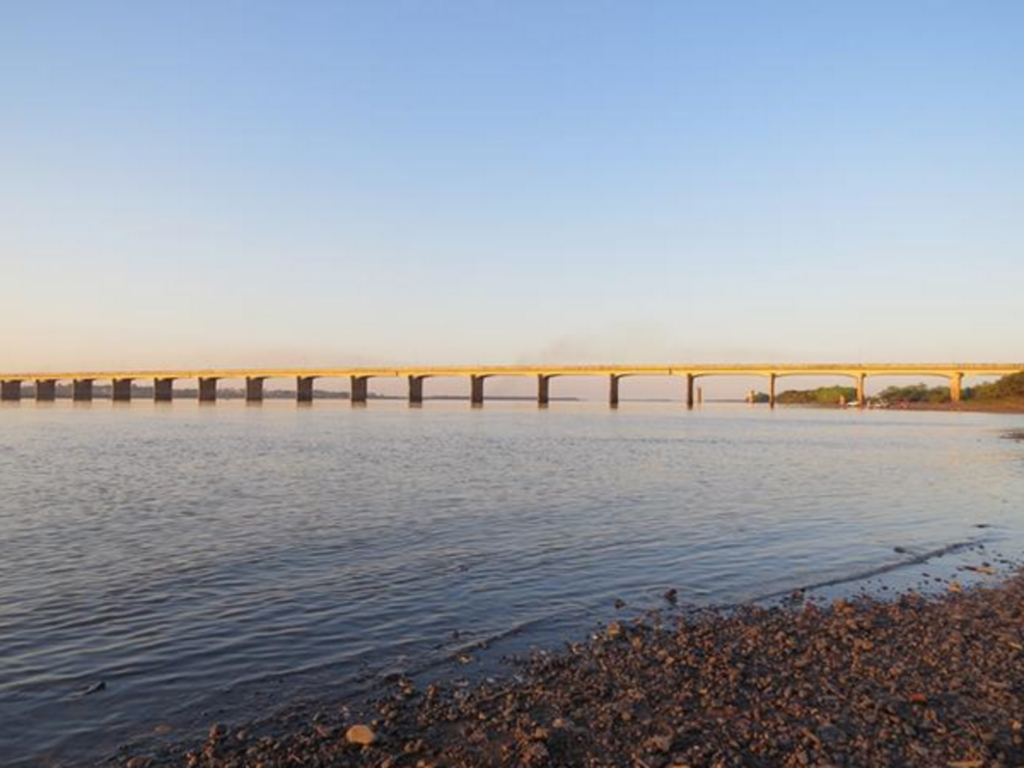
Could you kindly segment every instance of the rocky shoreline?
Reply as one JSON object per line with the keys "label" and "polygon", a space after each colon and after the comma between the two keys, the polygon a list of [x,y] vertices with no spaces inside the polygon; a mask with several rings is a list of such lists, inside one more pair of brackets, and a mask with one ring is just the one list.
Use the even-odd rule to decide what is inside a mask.
{"label": "rocky shoreline", "polygon": [[589,640],[550,654],[537,654],[506,679],[417,687],[408,679],[395,680],[393,690],[358,717],[341,708],[259,729],[213,725],[206,743],[122,758],[115,764],[132,768],[174,765],[207,768],[309,766],[443,767],[530,766],[627,766],[634,768],[749,766],[910,766],[960,768],[1024,765],[1024,574],[1019,573],[998,586],[962,589],[954,582],[945,596],[928,598],[910,592],[890,602],[866,598],[820,606],[797,592],[786,606],[701,611],[668,618],[655,611],[629,622],[613,622]]}

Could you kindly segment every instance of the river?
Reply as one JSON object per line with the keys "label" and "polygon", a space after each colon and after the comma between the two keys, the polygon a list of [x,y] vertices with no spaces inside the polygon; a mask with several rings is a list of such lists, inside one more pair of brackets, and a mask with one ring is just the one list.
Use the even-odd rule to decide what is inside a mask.
{"label": "river", "polygon": [[826,581],[903,586],[945,566],[917,556],[961,544],[982,545],[978,558],[1024,553],[1024,445],[1002,436],[1024,426],[1024,417],[977,414],[822,410],[710,405],[690,413],[670,403],[625,403],[616,411],[599,404],[490,402],[480,410],[459,402],[428,402],[422,409],[382,400],[357,409],[345,402],[289,403],[71,404],[4,403],[0,410],[0,765],[85,765],[108,756],[125,740],[188,737],[213,719],[240,721],[301,701],[361,695],[389,673],[420,671],[482,640],[497,648],[550,647],[584,635],[622,599],[633,613],[661,604],[664,591],[674,588],[682,605],[730,604]]}

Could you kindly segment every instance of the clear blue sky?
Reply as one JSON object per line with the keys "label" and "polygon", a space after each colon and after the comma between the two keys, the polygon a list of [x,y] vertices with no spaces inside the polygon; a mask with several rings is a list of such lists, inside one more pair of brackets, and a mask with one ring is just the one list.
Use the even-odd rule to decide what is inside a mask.
{"label": "clear blue sky", "polygon": [[0,26],[0,369],[197,364],[283,364],[663,361],[1024,359],[1024,3],[1016,2],[362,2],[49,3],[7,3]]}

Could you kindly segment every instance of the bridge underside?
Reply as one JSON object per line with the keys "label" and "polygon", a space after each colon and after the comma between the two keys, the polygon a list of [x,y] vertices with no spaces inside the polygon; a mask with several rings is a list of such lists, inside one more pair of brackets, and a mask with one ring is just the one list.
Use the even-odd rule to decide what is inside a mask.
{"label": "bridge underside", "polygon": [[199,379],[199,387],[198,398],[200,402],[207,403],[214,403],[217,399],[217,387],[218,379],[214,377],[203,377]]}
{"label": "bridge underside", "polygon": [[154,400],[157,402],[171,402],[173,399],[173,389],[174,379],[170,378],[156,378],[154,381]]}
{"label": "bridge underside", "polygon": [[53,380],[38,380],[35,385],[35,392],[36,400],[40,402],[53,402],[56,398],[56,386],[57,382]]}
{"label": "bridge underside", "polygon": [[264,379],[260,377],[248,377],[246,380],[246,401],[252,403],[258,403],[263,401],[264,397]]}
{"label": "bridge underside", "polygon": [[116,402],[127,402],[131,400],[132,390],[132,385],[133,381],[130,379],[114,379],[112,386],[112,399]]}
{"label": "bridge underside", "polygon": [[93,398],[93,391],[94,379],[75,379],[72,383],[72,400],[78,402],[90,402]]}
{"label": "bridge underside", "polygon": [[353,404],[366,404],[368,397],[369,377],[363,376],[350,376],[350,399]]}
{"label": "bridge underside", "polygon": [[0,400],[7,401],[20,401],[21,397],[21,393],[22,381],[18,380],[0,381]]}

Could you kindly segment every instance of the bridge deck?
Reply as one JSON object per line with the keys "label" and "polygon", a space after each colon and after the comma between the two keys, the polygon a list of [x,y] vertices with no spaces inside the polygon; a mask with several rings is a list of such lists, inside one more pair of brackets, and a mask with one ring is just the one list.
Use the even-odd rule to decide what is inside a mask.
{"label": "bridge deck", "polygon": [[522,365],[362,367],[325,368],[201,368],[52,371],[35,371],[0,373],[0,381],[36,382],[41,381],[156,379],[189,379],[302,378],[486,376],[567,376],[579,375],[618,376],[656,375],[675,376],[750,375],[754,376],[835,375],[854,377],[888,375],[924,375],[949,377],[955,375],[1005,375],[1024,371],[1024,363],[838,363],[816,364],[680,364],[663,365]]}

